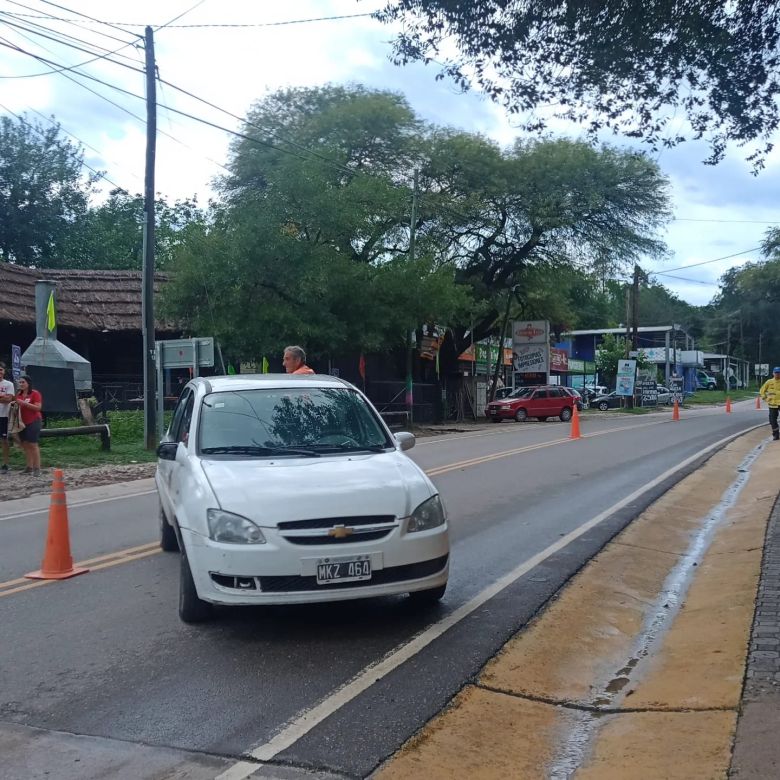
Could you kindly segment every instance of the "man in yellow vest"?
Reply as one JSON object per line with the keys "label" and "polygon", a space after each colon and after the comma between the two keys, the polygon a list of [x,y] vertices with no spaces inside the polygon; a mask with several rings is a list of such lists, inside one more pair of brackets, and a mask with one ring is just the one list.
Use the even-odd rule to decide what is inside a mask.
{"label": "man in yellow vest", "polygon": [[766,401],[769,408],[769,422],[772,430],[772,434],[774,441],[780,439],[780,431],[778,427],[778,413],[780,410],[780,366],[773,368],[773,377],[765,382],[760,389],[759,393],[760,397]]}

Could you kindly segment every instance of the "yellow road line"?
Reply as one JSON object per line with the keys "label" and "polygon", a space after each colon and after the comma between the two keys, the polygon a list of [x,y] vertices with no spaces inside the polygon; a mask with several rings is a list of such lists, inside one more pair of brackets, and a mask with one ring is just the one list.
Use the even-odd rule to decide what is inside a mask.
{"label": "yellow road line", "polygon": [[[90,571],[95,571],[108,568],[154,555],[159,554],[161,550],[155,541],[153,548],[148,550],[130,555],[123,555],[119,557],[115,554],[114,559],[90,566]],[[23,578],[20,580],[12,581],[2,584],[3,586],[8,585],[12,582],[21,582],[26,583],[15,587],[0,591],[0,598],[47,585],[61,580],[41,580],[31,581]],[[81,566],[86,562],[81,562],[73,565],[77,566]]]}
{"label": "yellow road line", "polygon": [[[73,565],[90,568],[93,572],[154,555],[160,552],[159,543],[155,541],[88,559]],[[453,471],[479,465],[496,460],[576,440],[563,438],[478,457],[430,469],[425,472],[428,476],[438,476]],[[25,578],[18,578],[0,583],[0,598],[56,582],[59,580],[41,580],[31,581]],[[582,435],[582,438],[591,438],[621,431],[670,423],[668,420],[659,421],[610,429]]]}
{"label": "yellow road line", "polygon": [[[425,472],[429,477],[438,476],[456,470],[483,464],[495,460],[572,441],[578,441],[569,437],[545,442],[487,455],[433,468]],[[671,421],[666,420],[610,429],[581,435],[582,439],[597,437],[611,433],[664,424]]]}

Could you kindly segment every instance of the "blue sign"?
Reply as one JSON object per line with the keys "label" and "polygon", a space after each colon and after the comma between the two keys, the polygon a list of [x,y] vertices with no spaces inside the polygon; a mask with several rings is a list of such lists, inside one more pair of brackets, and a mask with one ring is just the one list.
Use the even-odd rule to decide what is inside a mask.
{"label": "blue sign", "polygon": [[21,351],[20,347],[16,345],[12,345],[11,349],[12,353],[12,371],[13,381],[16,382],[22,374],[21,366]]}

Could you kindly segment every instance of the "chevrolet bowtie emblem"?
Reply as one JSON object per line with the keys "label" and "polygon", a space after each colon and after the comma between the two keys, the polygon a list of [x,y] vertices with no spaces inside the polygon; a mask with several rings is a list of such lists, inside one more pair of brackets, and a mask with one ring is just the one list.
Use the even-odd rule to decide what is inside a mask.
{"label": "chevrolet bowtie emblem", "polygon": [[348,537],[354,533],[354,529],[351,527],[347,527],[343,525],[336,525],[328,531],[328,535],[337,539],[342,539]]}

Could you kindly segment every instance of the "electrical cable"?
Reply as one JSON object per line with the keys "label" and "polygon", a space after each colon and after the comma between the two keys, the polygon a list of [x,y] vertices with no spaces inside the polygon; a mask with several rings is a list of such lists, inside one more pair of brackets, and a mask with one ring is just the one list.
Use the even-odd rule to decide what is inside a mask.
{"label": "electrical cable", "polygon": [[[94,168],[83,160],[78,154],[68,150],[67,154],[80,163],[84,167],[91,171],[99,177],[103,179],[116,188],[126,193],[126,189],[110,179],[105,173]],[[16,118],[20,122],[43,137],[43,133],[36,127],[0,102],[0,108],[1,108]]]}

